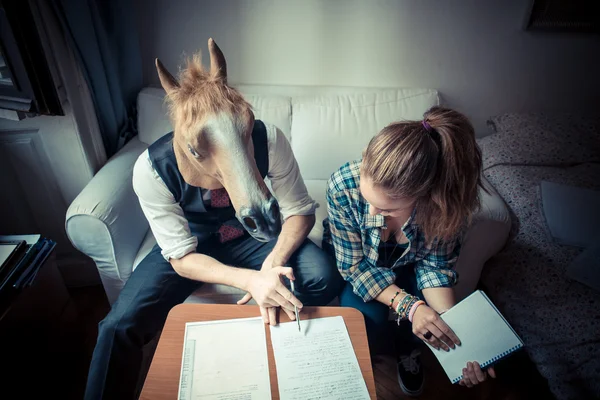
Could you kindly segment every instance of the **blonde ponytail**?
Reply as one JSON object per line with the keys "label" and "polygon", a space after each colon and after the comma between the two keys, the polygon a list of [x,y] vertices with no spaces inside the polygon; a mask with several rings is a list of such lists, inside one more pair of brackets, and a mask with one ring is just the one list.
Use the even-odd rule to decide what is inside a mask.
{"label": "blonde ponytail", "polygon": [[386,127],[371,140],[364,154],[362,165],[362,172],[370,177],[374,184],[384,189],[391,198],[408,197],[417,198],[417,222],[428,240],[436,238],[443,240],[450,240],[460,233],[479,206],[479,188],[481,184],[481,173],[482,163],[480,150],[475,140],[474,129],[466,117],[457,111],[440,107],[435,107],[425,112],[423,121],[396,122]]}

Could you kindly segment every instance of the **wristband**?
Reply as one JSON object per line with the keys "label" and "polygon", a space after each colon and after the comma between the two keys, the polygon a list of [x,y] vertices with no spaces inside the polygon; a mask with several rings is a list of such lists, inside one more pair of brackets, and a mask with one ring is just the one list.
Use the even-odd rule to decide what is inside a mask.
{"label": "wristband", "polygon": [[393,297],[390,301],[389,308],[392,309],[393,309],[393,302],[396,298],[400,292],[401,291],[397,291]]}
{"label": "wristband", "polygon": [[425,304],[425,302],[421,300],[419,300],[414,303],[410,309],[408,317],[409,320],[412,324],[413,317],[416,310],[419,306]]}

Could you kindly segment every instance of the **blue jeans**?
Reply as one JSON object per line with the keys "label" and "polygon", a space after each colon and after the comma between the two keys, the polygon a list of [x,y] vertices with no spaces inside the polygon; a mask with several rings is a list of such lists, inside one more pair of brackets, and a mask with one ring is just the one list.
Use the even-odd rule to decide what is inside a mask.
{"label": "blue jeans", "polygon": [[[138,381],[143,362],[143,347],[151,341],[162,328],[171,308],[181,303],[203,283],[181,277],[162,256],[160,247],[155,246],[131,275],[109,313],[99,325],[98,337],[90,367],[85,395],[85,399],[135,399],[141,387]],[[331,257],[307,239],[289,260],[289,265],[294,269],[297,297],[306,305],[326,305],[338,295],[343,285],[343,281]],[[201,242],[196,250],[200,253],[208,255],[226,264],[258,271],[277,241],[263,243],[246,236],[221,245],[215,238]]]}
{"label": "blue jeans", "polygon": [[[387,341],[390,336],[396,349],[399,354],[408,354],[415,348],[422,344],[422,341],[412,333],[412,324],[408,321],[402,321],[398,327],[394,321],[392,326],[389,321],[389,309],[387,305],[375,300],[367,302],[364,302],[362,298],[353,293],[353,289],[351,284],[347,282],[340,296],[340,306],[352,307],[360,311],[364,316],[370,348],[375,349],[381,348],[381,341]],[[396,284],[408,293],[418,296],[423,299],[422,292],[418,289],[414,269],[412,265],[407,265],[396,270]]]}

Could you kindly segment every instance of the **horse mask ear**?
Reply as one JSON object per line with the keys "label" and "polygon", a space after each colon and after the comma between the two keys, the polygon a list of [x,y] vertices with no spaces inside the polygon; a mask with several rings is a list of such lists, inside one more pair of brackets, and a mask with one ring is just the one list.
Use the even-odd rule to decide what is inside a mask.
{"label": "horse mask ear", "polygon": [[226,85],[227,81],[227,70],[225,57],[220,49],[211,37],[208,41],[208,46],[210,55],[211,67],[211,74],[216,77],[222,80]]}
{"label": "horse mask ear", "polygon": [[161,84],[164,90],[169,94],[176,89],[180,87],[177,81],[173,76],[164,66],[161,61],[157,58],[155,62]]}

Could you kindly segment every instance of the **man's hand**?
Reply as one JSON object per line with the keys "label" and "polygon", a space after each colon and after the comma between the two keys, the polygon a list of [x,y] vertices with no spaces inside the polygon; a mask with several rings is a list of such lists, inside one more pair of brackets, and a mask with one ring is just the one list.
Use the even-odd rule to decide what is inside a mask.
{"label": "man's hand", "polygon": [[[312,215],[293,215],[287,218],[282,227],[281,233],[274,248],[262,264],[261,272],[274,268],[281,268],[280,266],[284,265],[304,241],[314,225],[316,218],[314,214]],[[259,303],[261,315],[266,324],[277,325],[277,312],[276,308],[279,304],[270,307]],[[237,304],[246,304],[253,296],[249,291]],[[295,320],[293,309],[281,307],[291,320]]]}
{"label": "man's hand", "polygon": [[[265,307],[259,306],[259,309],[265,323],[266,324],[277,325],[278,321],[278,315],[277,311],[278,307]],[[277,261],[277,260],[281,259],[275,256],[275,252],[273,250],[267,257],[262,264],[261,271],[271,270],[275,266],[279,266],[284,263]],[[247,293],[244,297],[237,302],[238,305],[246,304],[252,297],[251,293]],[[295,320],[295,313],[284,308],[284,310],[288,316],[291,320]]]}
{"label": "man's hand", "polygon": [[300,308],[304,305],[286,288],[282,281],[282,277],[285,276],[290,280],[294,280],[292,268],[277,266],[278,267],[265,268],[270,255],[263,264],[263,268],[252,277],[247,286],[248,292],[237,304],[245,304],[253,297],[259,306],[263,320],[266,324],[277,325],[277,319],[276,308],[281,307],[286,313],[290,319],[294,320],[294,305]]}
{"label": "man's hand", "polygon": [[[278,324],[278,307],[260,307],[260,311],[263,318],[268,317],[264,322],[274,326]],[[272,268],[275,266],[282,266],[286,263],[280,256],[276,256],[275,251],[272,251],[262,264],[261,270],[267,270]],[[292,321],[295,320],[295,313],[291,311],[284,308],[284,311]]]}

